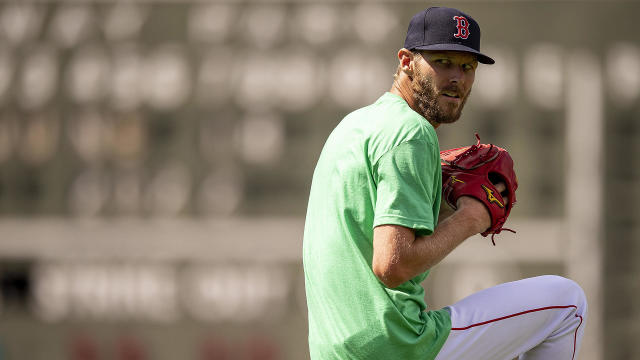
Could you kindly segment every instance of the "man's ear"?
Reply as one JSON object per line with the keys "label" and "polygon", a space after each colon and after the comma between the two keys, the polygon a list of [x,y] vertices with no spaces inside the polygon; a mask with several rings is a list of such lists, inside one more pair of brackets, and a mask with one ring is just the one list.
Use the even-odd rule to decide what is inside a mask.
{"label": "man's ear", "polygon": [[398,51],[397,57],[398,56],[400,66],[403,72],[409,76],[410,78],[413,77],[414,69],[414,54],[410,51],[405,48],[403,48]]}

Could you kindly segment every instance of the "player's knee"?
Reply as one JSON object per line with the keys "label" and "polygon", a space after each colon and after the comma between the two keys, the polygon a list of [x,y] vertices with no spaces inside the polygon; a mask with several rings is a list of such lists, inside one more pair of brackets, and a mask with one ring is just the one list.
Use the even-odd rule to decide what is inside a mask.
{"label": "player's knee", "polygon": [[583,312],[586,313],[587,309],[587,299],[583,289],[578,283],[573,280],[564,277],[553,275],[548,275],[543,278],[551,287],[551,291],[561,297],[562,300],[577,306],[579,312]]}
{"label": "player's knee", "polygon": [[576,297],[576,304],[578,308],[578,312],[585,316],[586,316],[588,305],[587,298],[585,293],[581,286],[573,280],[568,280],[572,283],[574,296]]}

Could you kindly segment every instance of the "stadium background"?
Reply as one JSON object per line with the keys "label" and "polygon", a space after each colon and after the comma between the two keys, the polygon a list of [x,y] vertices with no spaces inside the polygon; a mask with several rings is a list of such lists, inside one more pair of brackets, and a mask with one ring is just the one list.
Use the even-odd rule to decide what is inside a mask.
{"label": "stadium background", "polygon": [[[413,1],[188,1],[4,1],[0,3],[0,360],[177,359],[307,359],[304,287],[300,256],[303,223],[312,170],[327,134],[346,113],[373,100],[390,87],[396,56],[412,14],[434,3]],[[515,158],[520,183],[518,203],[508,224],[519,232],[498,235],[496,248],[486,238],[472,238],[432,272],[427,299],[432,307],[441,307],[471,292],[504,281],[546,273],[565,275],[581,282],[590,299],[590,316],[581,359],[594,360],[640,359],[640,243],[640,141],[640,38],[635,19],[640,7],[636,1],[477,1],[446,2],[473,15],[483,27],[483,51],[498,60],[494,67],[481,67],[466,111],[458,125],[439,129],[442,148],[471,144],[476,130],[484,140],[509,148]]]}

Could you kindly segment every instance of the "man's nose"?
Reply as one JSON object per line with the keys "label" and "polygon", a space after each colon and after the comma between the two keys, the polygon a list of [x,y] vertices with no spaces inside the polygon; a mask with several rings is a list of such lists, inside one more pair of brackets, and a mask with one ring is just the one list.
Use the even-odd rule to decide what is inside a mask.
{"label": "man's nose", "polygon": [[452,83],[457,83],[455,84],[463,83],[464,79],[464,71],[461,66],[451,66],[449,76],[451,84]]}

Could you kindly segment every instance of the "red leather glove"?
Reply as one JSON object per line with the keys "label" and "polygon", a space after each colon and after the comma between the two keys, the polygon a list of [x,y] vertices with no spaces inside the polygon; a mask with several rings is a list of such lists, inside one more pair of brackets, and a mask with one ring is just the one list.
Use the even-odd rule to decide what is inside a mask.
{"label": "red leather glove", "polygon": [[[440,152],[442,171],[443,200],[447,202],[452,208],[456,209],[457,199],[461,196],[471,196],[484,203],[490,214],[492,225],[480,234],[485,237],[491,233],[492,242],[495,246],[494,235],[504,230],[516,232],[503,227],[516,201],[517,178],[513,166],[513,160],[506,150],[492,144],[481,144],[478,134],[476,134],[477,141],[476,145],[446,150]],[[498,182],[503,182],[506,187],[505,200],[495,186]]]}

